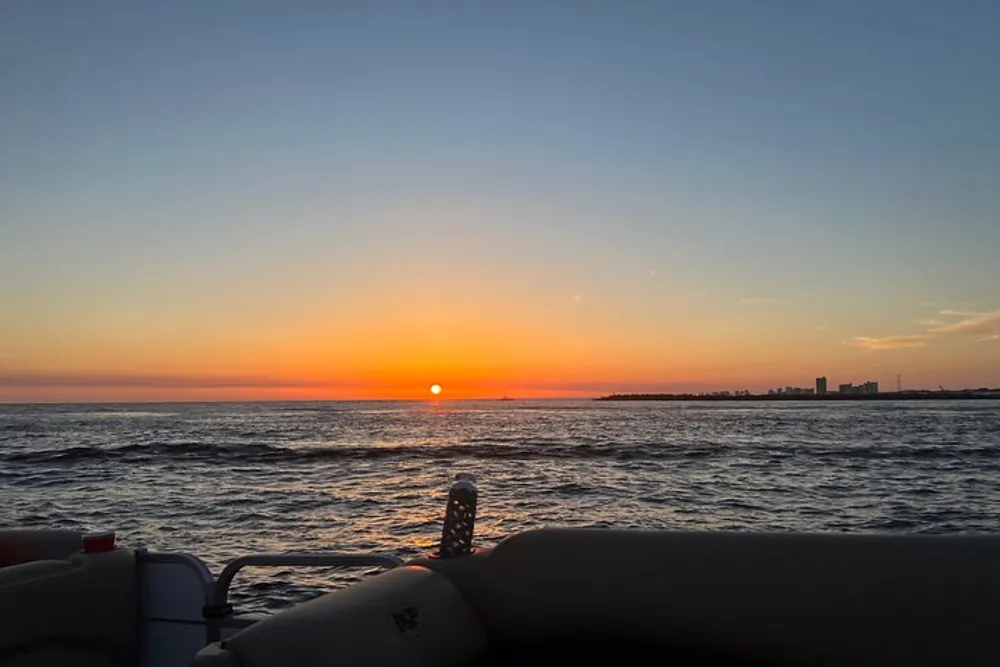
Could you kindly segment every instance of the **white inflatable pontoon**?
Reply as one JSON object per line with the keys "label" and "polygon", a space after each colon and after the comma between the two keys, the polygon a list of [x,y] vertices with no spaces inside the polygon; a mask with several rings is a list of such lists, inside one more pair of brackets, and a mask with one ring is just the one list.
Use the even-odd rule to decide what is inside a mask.
{"label": "white inflatable pontoon", "polygon": [[[403,563],[393,557],[322,553],[254,555],[236,559],[216,578],[196,556],[152,552],[115,545],[113,536],[84,536],[68,531],[0,530],[0,666],[72,665],[76,667],[292,667],[544,665],[595,658],[604,664],[853,665],[1000,665],[1000,535],[871,535],[544,529],[511,536],[494,548],[469,552],[475,505],[457,507],[452,493],[440,555]],[[387,570],[354,585],[266,617],[247,617],[233,611],[227,600],[232,577],[245,566],[291,566],[382,566]]]}

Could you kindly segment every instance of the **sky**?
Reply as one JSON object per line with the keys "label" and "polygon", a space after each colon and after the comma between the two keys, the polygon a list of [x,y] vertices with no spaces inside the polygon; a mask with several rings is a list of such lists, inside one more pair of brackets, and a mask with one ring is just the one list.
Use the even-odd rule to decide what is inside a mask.
{"label": "sky", "polygon": [[1000,2],[918,0],[562,2],[100,2],[7,0],[0,13],[0,401],[70,401],[423,398],[439,382],[445,397],[595,396],[616,391],[696,391],[812,385],[814,377],[914,388],[1000,387]]}

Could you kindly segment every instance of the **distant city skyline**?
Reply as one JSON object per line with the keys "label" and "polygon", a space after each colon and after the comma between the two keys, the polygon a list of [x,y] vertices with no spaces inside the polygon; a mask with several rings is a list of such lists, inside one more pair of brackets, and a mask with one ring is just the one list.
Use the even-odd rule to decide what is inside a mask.
{"label": "distant city skyline", "polygon": [[441,385],[440,397],[589,397],[617,391],[710,391],[727,386],[762,391],[823,376],[893,387],[898,373],[908,388],[1000,386],[1000,41],[1000,3],[845,0],[820,4],[786,0],[638,3],[379,3],[31,2],[15,0],[0,12],[0,172],[0,401],[65,401],[431,398],[430,386]]}

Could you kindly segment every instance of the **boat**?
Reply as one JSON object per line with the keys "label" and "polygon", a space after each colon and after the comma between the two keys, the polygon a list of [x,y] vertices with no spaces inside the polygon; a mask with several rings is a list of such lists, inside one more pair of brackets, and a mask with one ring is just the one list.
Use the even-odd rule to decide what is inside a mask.
{"label": "boat", "polygon": [[[473,545],[477,493],[474,479],[461,476],[450,489],[439,549],[406,562],[387,554],[292,553],[250,554],[233,559],[216,576],[193,554],[155,552],[119,544],[114,533],[82,534],[66,530],[11,529],[0,531],[0,666],[159,667],[469,666],[537,665],[595,659],[610,664],[835,665],[995,665],[1000,653],[1000,535],[830,534],[653,531],[628,529],[544,528],[511,535],[490,549]],[[233,577],[246,567],[377,567],[361,582],[266,616],[241,613],[228,600]]]}

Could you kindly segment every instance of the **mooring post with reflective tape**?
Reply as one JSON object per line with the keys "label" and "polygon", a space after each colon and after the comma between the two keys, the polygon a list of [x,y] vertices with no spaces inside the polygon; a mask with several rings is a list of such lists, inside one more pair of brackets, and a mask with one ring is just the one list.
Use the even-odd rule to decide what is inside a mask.
{"label": "mooring post with reflective tape", "polygon": [[444,522],[438,556],[442,558],[449,558],[469,555],[472,551],[478,492],[474,475],[459,472],[449,491]]}

